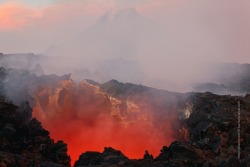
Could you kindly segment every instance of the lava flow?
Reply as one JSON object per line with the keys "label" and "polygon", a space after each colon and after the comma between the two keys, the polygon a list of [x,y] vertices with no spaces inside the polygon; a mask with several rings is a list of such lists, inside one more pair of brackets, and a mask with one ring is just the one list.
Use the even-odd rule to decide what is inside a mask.
{"label": "lava flow", "polygon": [[[62,140],[68,144],[68,152],[71,157],[72,164],[77,160],[80,154],[86,151],[103,151],[104,147],[109,146],[122,151],[127,156],[130,158],[142,158],[146,149],[155,156],[159,154],[159,150],[165,145],[169,145],[175,138],[173,125],[170,123],[170,119],[175,119],[176,115],[167,114],[166,120],[160,120],[163,122],[158,122],[154,117],[152,109],[148,109],[138,104],[130,102],[122,102],[117,99],[111,98],[97,87],[86,82],[81,83],[78,89],[72,80],[68,80],[59,83],[55,88],[50,85],[43,86],[36,92],[35,101],[35,105],[33,108],[33,116],[42,122],[44,128],[50,132],[50,136],[56,140]],[[126,103],[126,110],[123,109],[124,103]]]}

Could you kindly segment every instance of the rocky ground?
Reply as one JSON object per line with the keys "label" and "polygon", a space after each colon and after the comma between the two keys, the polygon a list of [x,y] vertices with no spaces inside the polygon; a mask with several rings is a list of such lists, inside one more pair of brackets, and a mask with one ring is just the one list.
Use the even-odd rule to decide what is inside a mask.
{"label": "rocky ground", "polygon": [[[167,119],[171,113],[177,113],[171,123],[171,131],[175,131],[179,138],[168,146],[163,146],[160,154],[154,157],[150,153],[146,151],[144,157],[138,160],[132,160],[128,158],[120,151],[114,149],[107,146],[102,153],[88,151],[82,154],[76,162],[74,166],[168,166],[172,167],[183,166],[213,166],[250,167],[250,95],[240,96],[222,95],[218,95],[207,92],[205,93],[177,93],[155,89],[133,84],[126,84],[113,80],[103,84],[99,84],[95,82],[87,80],[80,83],[78,87],[74,84],[69,75],[59,77],[55,75],[43,76],[39,77],[24,70],[19,70],[11,69],[7,70],[0,68],[0,93],[4,94],[0,99],[0,167],[11,166],[70,166],[70,159],[67,153],[67,146],[63,141],[54,142],[49,136],[49,132],[43,129],[40,122],[31,117],[31,108],[28,102],[22,102],[28,100],[39,104],[45,112],[53,106],[55,111],[63,107],[70,97],[77,95],[83,99],[88,95],[87,101],[94,102],[101,107],[106,107],[106,112],[117,119],[123,124],[131,123],[134,124],[139,121],[143,122],[151,120],[155,128],[163,133],[169,132],[168,126],[161,126],[161,122],[169,123],[172,119]],[[19,105],[14,105],[3,96],[18,97],[13,101]],[[34,96],[35,89],[40,90],[41,94]],[[240,127],[239,127],[238,112],[240,109]],[[240,130],[240,138],[238,138],[238,127]],[[239,149],[240,151],[240,158],[238,159]],[[12,90],[7,93],[6,90]],[[240,140],[240,149],[238,147]]]}
{"label": "rocky ground", "polygon": [[70,166],[70,158],[67,153],[67,145],[63,141],[59,141],[55,143],[49,136],[49,132],[42,128],[41,123],[35,119],[31,119],[31,114],[32,110],[29,106],[28,102],[24,103],[18,107],[14,105],[3,97],[0,97],[0,167],[19,167],[38,166],[57,167]]}
{"label": "rocky ground", "polygon": [[[206,92],[208,93],[191,93],[187,95],[190,97],[187,102],[192,110],[190,114],[189,118],[183,120],[182,122],[189,132],[189,139],[185,142],[174,142],[169,146],[164,146],[158,156],[154,158],[147,152],[145,154],[143,159],[139,160],[130,160],[124,156],[121,152],[109,148],[105,148],[104,152],[100,153],[96,152],[87,152],[81,155],[79,159],[75,164],[75,166],[157,166],[161,167],[165,166],[173,167],[188,166],[196,167],[200,166],[213,167],[250,167],[250,99],[250,95],[246,95],[245,97],[223,96],[216,95]],[[238,125],[238,102],[240,102],[240,112],[241,116],[240,131],[240,158],[238,158],[239,149],[238,146],[238,135],[237,131]]]}

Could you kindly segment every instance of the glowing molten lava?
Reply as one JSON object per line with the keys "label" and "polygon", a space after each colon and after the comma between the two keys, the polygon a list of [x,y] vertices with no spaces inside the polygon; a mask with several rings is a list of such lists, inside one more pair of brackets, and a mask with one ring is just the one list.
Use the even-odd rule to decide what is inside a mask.
{"label": "glowing molten lava", "polygon": [[80,154],[86,151],[103,151],[103,148],[109,146],[122,151],[127,156],[130,158],[142,158],[145,150],[149,150],[149,152],[155,156],[159,154],[159,150],[165,145],[169,145],[175,138],[175,130],[172,124],[173,120],[177,119],[176,114],[170,113],[158,120],[157,116],[153,116],[156,112],[141,100],[127,99],[123,101],[115,98],[111,98],[107,93],[101,91],[99,87],[84,81],[77,87],[72,80],[60,81],[57,85],[47,85],[40,87],[36,93],[35,99],[36,103],[33,109],[33,117],[35,117],[41,121],[45,129],[49,130],[52,138],[65,141],[68,145],[68,152],[70,155],[73,163],[77,160]]}

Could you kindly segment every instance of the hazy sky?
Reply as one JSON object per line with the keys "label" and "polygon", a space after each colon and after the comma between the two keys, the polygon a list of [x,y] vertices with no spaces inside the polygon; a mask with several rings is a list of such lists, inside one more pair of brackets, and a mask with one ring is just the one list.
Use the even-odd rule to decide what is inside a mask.
{"label": "hazy sky", "polygon": [[[248,47],[250,39],[250,2],[247,0],[233,0],[229,1],[225,0],[205,0],[203,1],[195,0],[107,0],[0,0],[0,50],[3,52],[43,52],[51,46],[76,34],[82,31],[91,24],[99,17],[109,10],[118,11],[129,8],[134,8],[142,15],[150,19],[157,24],[164,26],[173,34],[181,34],[179,45],[185,45],[184,40],[189,38],[194,45],[204,42],[204,45],[215,43],[223,50],[221,54],[228,54],[229,60],[243,62],[248,61],[250,47]],[[200,41],[202,34],[205,39],[208,35],[208,41]]]}
{"label": "hazy sky", "polygon": [[[84,48],[80,51],[82,57],[86,57],[87,54],[93,62],[101,56],[103,60],[108,59],[112,59],[121,57],[135,62],[141,67],[143,72],[154,78],[156,83],[160,83],[163,75],[172,80],[176,77],[185,80],[199,76],[199,66],[203,66],[202,62],[212,63],[223,62],[229,62],[250,63],[250,0],[152,0],[0,0],[0,52],[7,53],[33,52],[38,53],[46,53],[55,47],[60,47],[66,49],[72,42],[74,46],[79,44],[79,48]],[[127,16],[121,16],[125,13],[119,15],[122,11],[133,8],[138,13]],[[112,13],[109,17],[112,21],[101,22],[100,17],[108,13]],[[149,24],[145,23],[140,17],[133,19],[138,14],[143,18],[151,23]],[[78,54],[73,52],[71,55],[65,54],[64,57],[69,57]],[[79,36],[79,34],[86,34],[86,30],[91,35],[87,36]],[[76,36],[88,39],[75,40]],[[171,72],[175,72],[171,79]],[[92,43],[87,41],[92,38]],[[76,59],[77,63],[82,62]],[[112,20],[114,15],[116,19]],[[101,25],[100,28],[95,28]]]}

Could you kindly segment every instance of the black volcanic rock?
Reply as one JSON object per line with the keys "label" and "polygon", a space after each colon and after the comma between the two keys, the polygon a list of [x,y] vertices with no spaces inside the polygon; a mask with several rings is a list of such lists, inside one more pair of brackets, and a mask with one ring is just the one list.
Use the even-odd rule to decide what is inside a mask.
{"label": "black volcanic rock", "polygon": [[180,159],[178,160],[197,161],[201,160],[202,162],[203,157],[200,156],[193,146],[188,143],[175,142],[171,144],[169,148],[170,152],[170,157],[175,160]]}
{"label": "black volcanic rock", "polygon": [[[184,131],[185,141],[174,142],[168,146],[163,147],[159,156],[154,159],[147,155],[143,159],[137,160],[130,160],[119,151],[109,148],[105,148],[104,152],[100,153],[96,152],[87,152],[81,155],[75,165],[80,166],[184,166],[246,166],[249,164],[250,144],[250,97],[248,93],[246,96],[217,95],[209,92],[201,93],[178,93],[155,89],[139,85],[127,83],[123,83],[113,80],[103,84],[99,84],[92,81],[87,80],[80,85],[86,89],[81,89],[82,93],[89,93],[88,95],[95,97],[87,99],[94,105],[97,100],[110,102],[109,97],[117,99],[122,102],[117,108],[122,112],[122,116],[127,115],[128,121],[133,120],[136,124],[141,113],[137,112],[135,119],[131,119],[128,111],[128,105],[124,102],[128,99],[137,105],[143,111],[149,110],[149,114],[154,114],[154,126],[159,127],[161,133],[168,135],[168,127],[161,126],[163,122],[173,122],[173,131],[180,136]],[[0,143],[1,157],[9,157],[9,159],[3,161],[6,165],[9,161],[13,164],[16,160],[18,165],[22,162],[22,158],[26,157],[28,163],[32,163],[34,160],[49,163],[68,164],[69,160],[66,150],[66,145],[60,141],[56,143],[49,138],[49,132],[43,129],[38,121],[30,118],[30,109],[28,104],[24,103],[19,107],[7,102],[3,97],[0,104]],[[51,90],[55,89],[59,82],[72,83],[70,79],[70,75],[59,76],[53,75],[37,77],[24,70],[19,71],[15,70],[0,70],[3,75],[7,72],[14,76],[22,76],[17,78],[20,83],[30,83],[25,85],[24,91],[28,86],[49,84]],[[238,103],[240,103],[241,121],[240,141],[241,147],[241,159],[237,161],[238,145]],[[173,119],[167,119],[170,112],[166,111],[171,111],[179,114]],[[62,91],[58,96],[64,96]],[[59,104],[63,106],[63,99]],[[3,84],[10,83],[4,80]],[[112,103],[108,103],[109,108]],[[183,131],[179,128],[186,129]],[[95,90],[98,93],[94,94]],[[15,86],[14,84],[9,86]],[[103,109],[105,108],[97,107]]]}
{"label": "black volcanic rock", "polygon": [[76,161],[74,166],[84,166],[95,165],[99,165],[101,164],[103,160],[102,158],[102,154],[98,152],[93,152],[90,151],[86,152],[81,155],[80,156],[78,161]]}
{"label": "black volcanic rock", "polygon": [[249,146],[247,133],[244,132],[247,131],[249,122],[250,110],[246,109],[250,104],[245,97],[225,95],[226,96],[221,96],[210,93],[197,93],[192,96],[192,108],[193,110],[190,116],[186,121],[190,136],[190,143],[201,150],[200,152],[206,156],[206,161],[214,166],[229,166],[233,164],[235,166],[239,166],[240,162],[237,161],[238,143],[238,134],[237,130],[238,124],[238,103],[240,103],[241,123],[241,162],[244,160],[249,153],[249,151],[242,149]]}
{"label": "black volcanic rock", "polygon": [[152,159],[153,161],[153,155],[152,154],[148,154],[150,153],[146,150],[144,155],[143,158],[144,159],[150,159],[148,160]]}
{"label": "black volcanic rock", "polygon": [[78,161],[76,161],[74,166],[78,167],[87,166],[93,166],[98,165],[105,166],[120,165],[124,165],[129,159],[121,153],[121,151],[113,149],[114,148],[109,147],[105,147],[103,152],[102,153],[96,152],[89,152],[89,151],[84,153],[79,157]]}
{"label": "black volcanic rock", "polygon": [[168,161],[170,158],[170,151],[168,147],[166,146],[162,146],[164,147],[160,150],[160,154],[154,159],[157,161]]}
{"label": "black volcanic rock", "polygon": [[150,88],[140,85],[130,84],[132,83],[122,83],[116,80],[111,80],[101,85],[100,88],[104,91],[109,94],[113,97],[116,97],[121,99],[126,97],[132,94],[136,95],[138,93],[143,93],[149,90],[150,90]]}
{"label": "black volcanic rock", "polygon": [[[250,111],[248,108],[250,105],[249,97],[247,94],[245,97],[237,96],[221,96],[207,92],[205,93],[190,93],[186,94],[189,98],[185,98],[187,103],[190,103],[190,114],[188,118],[180,120],[187,129],[190,135],[189,140],[184,142],[174,142],[169,146],[164,146],[162,149],[160,154],[155,159],[151,158],[150,154],[146,153],[143,159],[135,160],[124,159],[124,160],[117,159],[113,161],[115,165],[104,160],[104,153],[92,153],[92,158],[88,159],[93,159],[101,166],[130,166],[134,167],[141,166],[154,166],[158,167],[165,166],[177,166],[175,167],[183,166],[188,167],[211,166],[245,167],[249,167],[250,141],[249,129]],[[241,139],[240,137],[241,145],[241,156],[239,161],[238,157],[238,135],[237,131],[238,123],[238,103],[240,103],[241,123]],[[83,162],[84,157],[90,154],[84,153],[77,162]],[[120,84],[115,81],[111,81],[111,84]],[[114,154],[111,148],[111,155],[115,155]],[[89,163],[87,164],[90,166],[94,166]],[[122,155],[117,157],[123,157]]]}
{"label": "black volcanic rock", "polygon": [[67,145],[63,142],[59,140],[56,144],[49,136],[49,132],[42,128],[41,123],[35,119],[31,119],[30,113],[27,114],[26,112],[31,112],[28,103],[25,103],[24,106],[18,107],[9,102],[2,96],[0,99],[0,162],[1,166],[9,166],[13,167],[18,166],[34,166],[55,167],[70,166],[70,158],[67,153]]}

